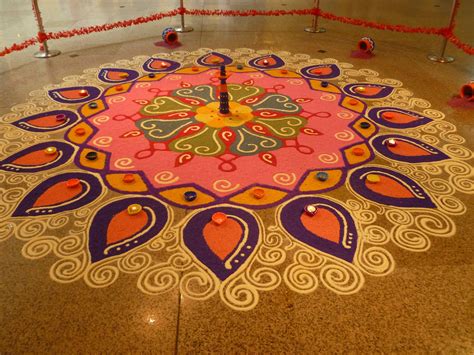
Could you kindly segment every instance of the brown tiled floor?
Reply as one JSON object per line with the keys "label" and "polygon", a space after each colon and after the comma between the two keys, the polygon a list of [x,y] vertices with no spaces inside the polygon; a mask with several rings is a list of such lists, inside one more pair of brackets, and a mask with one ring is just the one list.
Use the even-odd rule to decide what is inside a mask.
{"label": "brown tiled floor", "polygon": [[[48,274],[53,257],[32,261],[21,257],[22,242],[13,238],[0,244],[0,353],[41,352],[57,353],[76,352],[139,352],[187,353],[210,352],[229,353],[252,352],[268,353],[399,352],[420,352],[472,353],[474,349],[474,265],[474,224],[470,212],[455,219],[458,229],[457,236],[450,238],[433,238],[431,249],[422,253],[407,252],[395,247],[389,249],[396,262],[395,271],[386,277],[368,277],[362,291],[350,296],[339,296],[321,286],[310,295],[299,295],[282,286],[273,291],[262,293],[258,306],[250,312],[236,312],[225,306],[217,295],[206,302],[180,298],[178,290],[159,296],[142,294],[135,285],[137,277],[121,277],[111,287],[93,290],[81,282],[62,284],[51,281]],[[427,36],[382,32],[322,21],[328,32],[321,35],[308,34],[301,30],[311,19],[291,17],[271,19],[191,18],[196,31],[182,35],[183,50],[202,48],[236,48],[243,47],[305,53],[317,58],[329,57],[378,71],[381,77],[390,77],[403,81],[404,86],[446,114],[446,120],[456,124],[468,147],[474,149],[474,127],[472,110],[454,109],[446,104],[460,86],[474,77],[474,59],[448,45],[448,53],[457,57],[454,63],[445,65],[429,62],[425,57],[429,51],[439,49],[440,39]],[[165,50],[152,44],[158,40],[156,33],[172,20],[133,29],[54,42],[51,46],[64,50],[63,55],[47,60],[31,60],[31,50],[0,60],[0,84],[0,115],[8,112],[10,107],[26,101],[29,92],[51,83],[58,83],[67,75],[81,74],[84,69],[139,55],[149,55]],[[328,9],[345,15],[362,16],[381,21],[437,26],[444,19],[450,1],[401,1],[400,7],[373,1],[341,1],[327,2]],[[377,54],[371,61],[349,58],[350,51],[362,34],[372,35],[377,41]],[[466,1],[462,8],[459,31],[464,40],[473,42],[474,38],[468,19],[474,8]],[[241,2],[232,6],[221,1],[205,1],[206,9],[221,6],[241,8],[260,6],[278,8],[285,5],[279,2]],[[461,194],[460,198],[472,211],[474,198]],[[297,1],[294,7],[304,7],[311,2]],[[101,3],[99,14],[106,12],[107,4]],[[201,1],[189,2],[195,7],[203,6]],[[105,16],[101,21],[111,21]]]}

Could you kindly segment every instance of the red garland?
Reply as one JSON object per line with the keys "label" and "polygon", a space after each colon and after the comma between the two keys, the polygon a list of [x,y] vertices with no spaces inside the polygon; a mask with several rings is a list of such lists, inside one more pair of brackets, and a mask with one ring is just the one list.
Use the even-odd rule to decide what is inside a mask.
{"label": "red garland", "polygon": [[[432,27],[414,27],[403,25],[397,25],[385,24],[342,16],[338,16],[332,13],[323,11],[318,8],[287,10],[214,10],[195,9],[189,10],[181,7],[164,13],[157,13],[149,16],[128,20],[120,21],[108,24],[84,27],[77,29],[55,32],[44,33],[39,32],[36,38],[31,38],[19,44],[15,44],[7,48],[0,52],[0,57],[4,56],[14,51],[19,51],[37,43],[42,44],[45,40],[66,38],[98,32],[107,31],[118,28],[123,28],[131,26],[160,20],[166,17],[172,17],[183,14],[198,16],[237,16],[242,17],[255,16],[316,15],[332,21],[336,21],[348,24],[383,30],[407,33],[417,33],[437,35],[445,37],[452,43],[467,54],[474,55],[474,47],[462,42],[458,37],[453,34],[453,30],[455,27],[455,21],[453,20],[449,27],[438,28]],[[460,0],[456,0],[454,11],[454,18],[459,10]]]}
{"label": "red garland", "polygon": [[0,51],[0,57],[2,57],[15,51],[20,51],[38,43],[38,42],[37,38],[30,38],[18,44],[13,44],[13,45],[9,47],[5,47],[4,50]]}

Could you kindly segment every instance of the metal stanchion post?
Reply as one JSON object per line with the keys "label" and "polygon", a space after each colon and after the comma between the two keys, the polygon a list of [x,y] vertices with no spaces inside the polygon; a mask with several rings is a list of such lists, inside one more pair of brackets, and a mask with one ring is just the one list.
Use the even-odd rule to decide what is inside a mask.
{"label": "metal stanchion post", "polygon": [[[38,52],[34,54],[34,57],[39,58],[47,58],[56,56],[62,53],[58,50],[49,50],[49,49],[47,41],[46,39],[42,44],[43,49]],[[32,0],[32,7],[37,21],[38,27],[40,33],[45,33],[44,28],[41,16],[37,2],[37,0]]]}
{"label": "metal stanchion post", "polygon": [[[449,56],[445,56],[446,47],[447,47],[448,40],[446,37],[443,39],[443,43],[441,48],[441,52],[439,56],[437,55],[431,54],[427,56],[429,60],[442,63],[450,63],[454,61],[455,60],[453,57]],[[453,24],[454,20],[455,11],[456,5],[456,0],[453,0],[452,8],[450,18],[449,24],[449,28],[451,28]]]}
{"label": "metal stanchion post", "polygon": [[[193,27],[189,26],[185,26],[184,13],[182,13],[181,16],[181,25],[180,27],[176,27],[175,30],[182,33],[185,32],[189,32],[193,31]],[[183,0],[180,0],[180,8],[183,9],[184,9],[184,7]]]}
{"label": "metal stanchion post", "polygon": [[[326,32],[326,29],[324,28],[318,28],[318,15],[314,14],[316,15],[313,16],[312,25],[311,27],[306,27],[305,30],[306,32],[315,33],[322,33]],[[315,0],[314,3],[314,8],[319,9],[319,4],[320,0]]]}

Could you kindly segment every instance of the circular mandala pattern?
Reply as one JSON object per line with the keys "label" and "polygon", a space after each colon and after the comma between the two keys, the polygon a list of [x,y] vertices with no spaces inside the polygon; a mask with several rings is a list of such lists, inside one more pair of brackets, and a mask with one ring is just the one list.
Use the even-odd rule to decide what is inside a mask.
{"label": "circular mandala pattern", "polygon": [[[455,126],[444,120],[444,114],[432,108],[426,100],[416,98],[396,80],[379,78],[377,73],[330,59],[311,59],[305,55],[244,49],[214,51],[204,48],[193,52],[178,52],[141,57],[85,72],[64,82],[33,93],[28,103],[17,105],[0,119],[0,242],[12,236],[25,242],[22,252],[26,258],[39,259],[53,253],[58,259],[50,268],[50,277],[60,283],[82,279],[91,287],[109,286],[123,273],[137,274],[137,286],[146,294],[159,294],[178,287],[184,296],[201,301],[216,295],[234,309],[247,310],[257,306],[260,292],[272,290],[284,283],[295,292],[311,293],[321,285],[339,294],[353,294],[362,288],[366,276],[385,276],[395,268],[394,260],[389,251],[389,243],[414,253],[428,250],[434,237],[452,237],[456,231],[452,216],[466,213],[466,208],[455,194],[473,192],[472,152],[462,145],[465,139],[457,134]],[[230,115],[219,114],[220,81],[218,77],[220,65],[226,65]],[[265,225],[258,211],[264,208],[274,212],[274,222]]]}

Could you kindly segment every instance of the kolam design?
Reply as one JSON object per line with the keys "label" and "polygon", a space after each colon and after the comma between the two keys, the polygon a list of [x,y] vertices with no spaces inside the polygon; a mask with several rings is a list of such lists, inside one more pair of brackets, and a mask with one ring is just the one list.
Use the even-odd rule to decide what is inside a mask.
{"label": "kolam design", "polygon": [[[449,237],[456,234],[455,217],[468,211],[457,195],[473,192],[472,152],[463,145],[465,139],[456,132],[456,127],[424,99],[415,98],[398,80],[380,78],[375,72],[331,59],[312,59],[305,55],[244,49],[166,52],[108,64],[37,92],[26,104],[16,106],[0,118],[0,242],[16,237],[24,243],[22,254],[27,259],[54,258],[49,275],[55,282],[66,283],[82,280],[91,288],[108,287],[124,274],[134,274],[138,289],[151,296],[179,289],[184,297],[203,301],[215,295],[234,310],[252,310],[259,302],[261,292],[270,292],[283,284],[301,294],[317,292],[321,286],[341,295],[355,294],[363,287],[366,277],[387,275],[395,269],[395,261],[388,249],[395,247],[414,252],[427,251],[438,236]],[[220,112],[220,99],[228,95],[229,115]],[[225,66],[225,86],[223,80],[221,66]]]}

